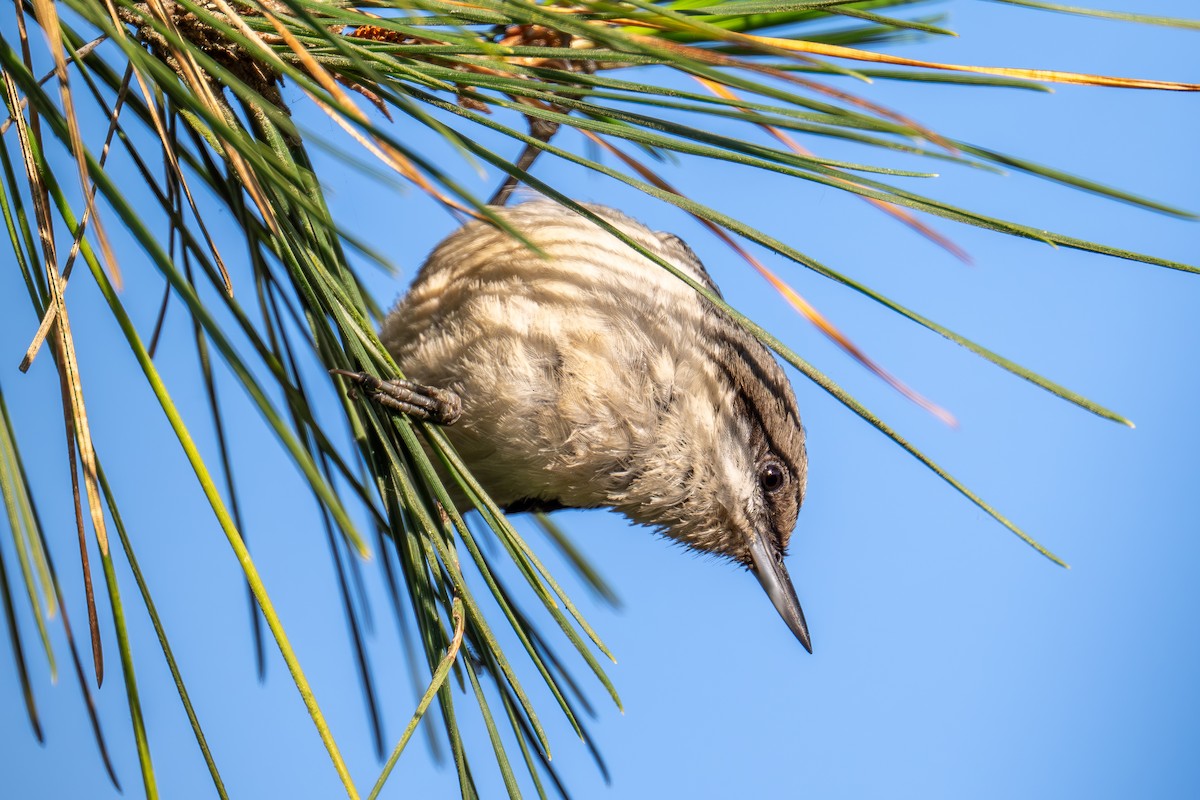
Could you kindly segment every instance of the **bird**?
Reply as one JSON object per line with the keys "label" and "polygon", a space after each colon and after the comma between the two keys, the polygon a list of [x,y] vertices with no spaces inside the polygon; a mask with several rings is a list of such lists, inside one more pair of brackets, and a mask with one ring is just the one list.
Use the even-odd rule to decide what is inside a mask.
{"label": "bird", "polygon": [[[784,559],[807,488],[806,439],[792,386],[771,351],[708,298],[586,217],[552,200],[538,200],[492,209],[504,225],[473,219],[433,248],[407,292],[386,315],[379,337],[406,377],[392,382],[363,373],[336,371],[353,379],[361,393],[395,410],[444,425],[447,437],[490,496],[508,512],[607,507],[692,549],[734,561],[753,573],[794,636],[812,653],[808,627]],[[585,205],[589,211],[719,296],[719,291],[694,251],[675,234],[654,231],[612,207]]]}

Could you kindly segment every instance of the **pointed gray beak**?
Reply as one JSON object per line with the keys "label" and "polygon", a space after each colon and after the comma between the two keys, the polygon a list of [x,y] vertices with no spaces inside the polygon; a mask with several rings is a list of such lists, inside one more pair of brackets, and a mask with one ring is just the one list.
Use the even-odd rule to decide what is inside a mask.
{"label": "pointed gray beak", "polygon": [[811,641],[804,616],[789,575],[781,559],[777,557],[772,547],[768,544],[767,537],[760,534],[752,537],[749,549],[753,560],[752,569],[761,584],[785,622],[807,651],[812,654]]}

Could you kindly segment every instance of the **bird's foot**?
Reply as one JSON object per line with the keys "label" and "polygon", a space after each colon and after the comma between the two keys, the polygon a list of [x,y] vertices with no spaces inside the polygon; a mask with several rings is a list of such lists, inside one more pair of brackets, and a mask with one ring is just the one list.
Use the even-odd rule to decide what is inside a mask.
{"label": "bird's foot", "polygon": [[[373,401],[386,408],[415,418],[441,425],[452,425],[460,418],[462,410],[461,398],[452,390],[425,385],[403,379],[385,380],[367,373],[333,369],[329,373],[343,376],[361,390],[366,399]],[[358,397],[358,392],[351,388],[348,395],[353,398]]]}

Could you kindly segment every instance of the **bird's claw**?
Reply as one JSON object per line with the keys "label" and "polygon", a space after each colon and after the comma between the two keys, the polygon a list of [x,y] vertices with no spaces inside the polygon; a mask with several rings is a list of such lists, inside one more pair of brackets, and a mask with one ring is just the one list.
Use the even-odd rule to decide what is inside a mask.
{"label": "bird's claw", "polygon": [[[406,379],[384,380],[368,373],[334,369],[329,373],[345,377],[361,390],[364,397],[388,409],[418,419],[441,425],[452,425],[460,418],[462,410],[461,398],[452,390],[420,384]],[[353,388],[348,391],[349,398],[356,400],[360,393]]]}

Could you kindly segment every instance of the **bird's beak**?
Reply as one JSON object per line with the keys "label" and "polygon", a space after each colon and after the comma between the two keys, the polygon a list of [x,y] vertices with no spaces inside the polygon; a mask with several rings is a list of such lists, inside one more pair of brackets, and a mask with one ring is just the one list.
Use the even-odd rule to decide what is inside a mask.
{"label": "bird's beak", "polygon": [[753,560],[752,568],[759,581],[789,628],[808,652],[812,653],[811,641],[804,615],[788,572],[781,559],[777,557],[766,536],[760,534],[752,537],[749,549]]}

